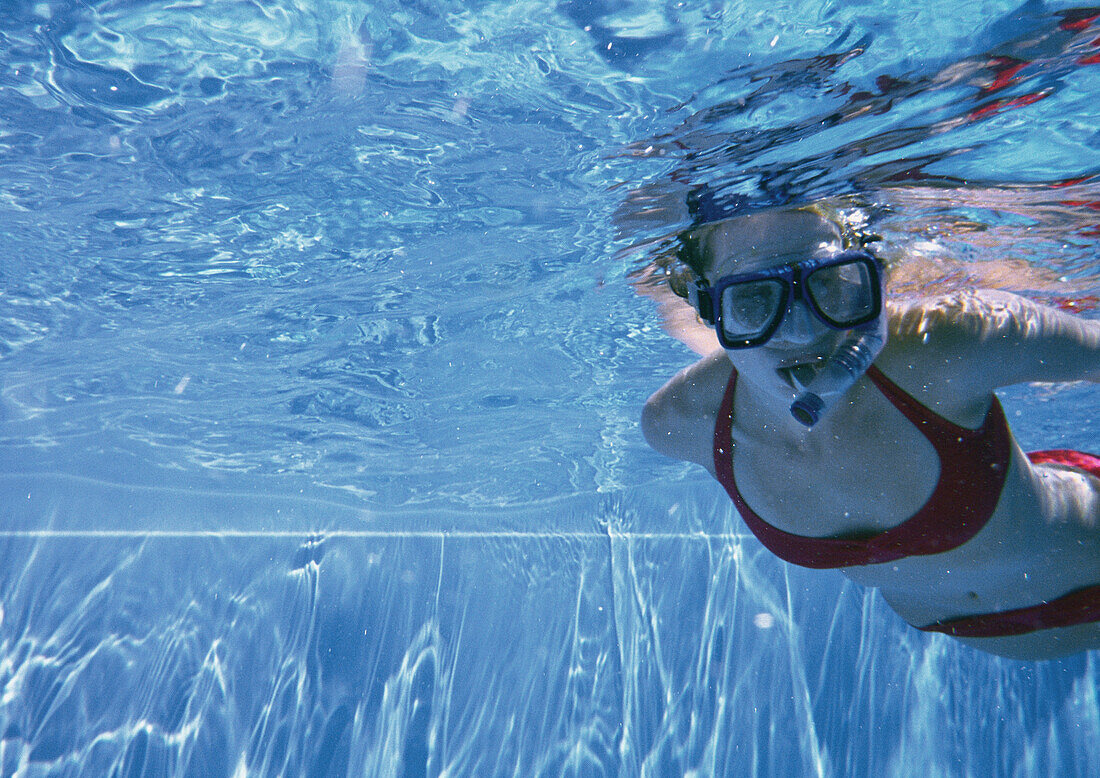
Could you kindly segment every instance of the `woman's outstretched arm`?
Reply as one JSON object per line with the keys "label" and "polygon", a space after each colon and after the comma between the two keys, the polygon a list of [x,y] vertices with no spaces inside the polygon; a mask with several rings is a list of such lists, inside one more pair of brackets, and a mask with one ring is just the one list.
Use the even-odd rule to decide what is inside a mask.
{"label": "woman's outstretched arm", "polygon": [[989,392],[998,387],[1027,382],[1100,381],[1100,321],[1063,312],[1012,293],[994,290],[979,290],[948,295],[891,306],[891,339],[908,345],[914,354],[923,353],[941,362],[942,375],[954,381],[957,391],[978,394]]}

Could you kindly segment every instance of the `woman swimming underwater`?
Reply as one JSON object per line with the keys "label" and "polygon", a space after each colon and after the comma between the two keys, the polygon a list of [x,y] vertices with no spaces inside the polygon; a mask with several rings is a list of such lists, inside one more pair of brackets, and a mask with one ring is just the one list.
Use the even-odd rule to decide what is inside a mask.
{"label": "woman swimming underwater", "polygon": [[898,615],[920,630],[944,632],[985,651],[1013,658],[1042,659],[1100,647],[1100,457],[1065,451],[1023,454],[1008,427],[993,389],[1022,382],[1100,381],[1100,321],[1082,319],[1005,292],[976,291],[906,302],[882,302],[881,262],[850,231],[811,208],[784,208],[700,223],[684,234],[681,256],[691,280],[685,291],[701,318],[714,326],[722,347],[679,373],[647,400],[641,421],[646,439],[659,453],[703,465],[725,487],[748,526],[767,548],[789,562],[813,568],[838,568],[856,582],[877,588]]}

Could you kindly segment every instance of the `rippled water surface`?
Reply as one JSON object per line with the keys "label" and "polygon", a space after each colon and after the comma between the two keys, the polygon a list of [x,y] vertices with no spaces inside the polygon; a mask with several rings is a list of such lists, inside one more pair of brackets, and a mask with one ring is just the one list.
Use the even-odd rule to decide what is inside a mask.
{"label": "rippled water surface", "polygon": [[[0,7],[0,776],[1086,775],[1100,737],[1097,662],[1091,654],[1038,665],[992,659],[907,627],[877,598],[830,574],[789,568],[765,554],[706,475],[649,452],[635,423],[643,400],[693,356],[662,333],[654,307],[630,283],[684,225],[683,195],[700,184],[749,207],[830,197],[861,203],[903,263],[897,293],[994,284],[1094,317],[1100,298],[1096,252],[1100,231],[1100,10],[1063,3],[562,2],[8,2]],[[1096,448],[1100,404],[1091,386],[1013,387],[1002,398],[1024,447]]]}

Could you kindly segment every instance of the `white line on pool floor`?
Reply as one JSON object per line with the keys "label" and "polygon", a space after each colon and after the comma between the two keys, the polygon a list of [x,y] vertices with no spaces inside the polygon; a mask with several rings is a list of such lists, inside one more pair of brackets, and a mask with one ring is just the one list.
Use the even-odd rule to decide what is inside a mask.
{"label": "white line on pool floor", "polygon": [[199,538],[297,538],[404,539],[483,539],[560,540],[618,538],[636,540],[718,540],[733,541],[743,536],[735,534],[677,533],[559,532],[485,531],[382,531],[360,530],[287,530],[283,531],[221,530],[10,530],[0,532],[0,538],[64,539],[71,538],[107,539],[172,538],[184,539]]}

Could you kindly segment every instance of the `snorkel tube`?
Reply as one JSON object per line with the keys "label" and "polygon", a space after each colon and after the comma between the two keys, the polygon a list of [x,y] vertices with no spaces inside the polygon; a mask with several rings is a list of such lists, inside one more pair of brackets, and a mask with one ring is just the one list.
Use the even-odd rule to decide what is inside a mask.
{"label": "snorkel tube", "polygon": [[834,402],[848,391],[870,366],[881,351],[885,343],[886,329],[885,316],[881,315],[876,319],[851,331],[827,362],[808,384],[803,387],[801,392],[790,408],[792,415],[806,427],[813,427]]}

